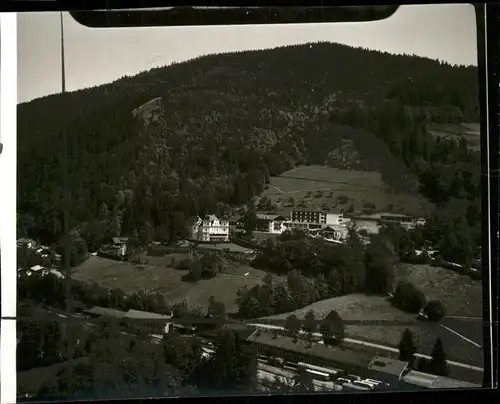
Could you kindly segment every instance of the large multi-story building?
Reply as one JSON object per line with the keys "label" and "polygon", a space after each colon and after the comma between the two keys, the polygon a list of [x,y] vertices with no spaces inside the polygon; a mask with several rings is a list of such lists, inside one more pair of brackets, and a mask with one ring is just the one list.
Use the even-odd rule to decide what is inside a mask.
{"label": "large multi-story building", "polygon": [[328,212],[316,210],[300,209],[302,210],[292,210],[290,225],[293,228],[308,230],[320,229],[325,227],[334,225],[336,226],[343,225],[343,214],[339,212]]}
{"label": "large multi-story building", "polygon": [[230,231],[229,220],[220,218],[214,215],[206,215],[203,219],[199,217],[195,219],[190,228],[190,239],[203,242],[229,242],[229,237]]}

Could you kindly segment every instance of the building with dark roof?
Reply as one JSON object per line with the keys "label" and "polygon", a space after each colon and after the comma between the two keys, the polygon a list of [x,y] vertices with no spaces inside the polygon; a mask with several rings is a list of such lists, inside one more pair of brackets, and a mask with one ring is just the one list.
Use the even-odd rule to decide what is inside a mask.
{"label": "building with dark roof", "polygon": [[389,375],[397,377],[399,381],[408,369],[409,363],[407,362],[385,357],[375,356],[370,362],[368,366],[369,369],[388,374]]}
{"label": "building with dark roof", "polygon": [[126,312],[124,311],[101,307],[96,306],[91,309],[84,310],[84,314],[88,314],[92,317],[111,317],[119,320],[120,324],[125,325],[129,325],[132,323],[137,327],[147,332],[154,333],[168,333],[172,328],[173,324],[171,320],[173,316],[137,310],[130,310]]}
{"label": "building with dark roof", "polygon": [[130,309],[129,311],[125,313],[125,318],[136,319],[140,319],[145,320],[149,319],[162,320],[168,320],[172,319],[172,315],[165,315],[157,313],[150,312]]}
{"label": "building with dark roof", "polygon": [[88,314],[92,317],[110,317],[118,319],[121,319],[125,317],[126,313],[124,311],[107,308],[96,306],[95,306],[90,309],[84,310],[84,314]]}
{"label": "building with dark roof", "polygon": [[284,360],[296,363],[303,362],[319,366],[331,366],[345,370],[347,373],[351,373],[366,377],[373,377],[373,373],[367,368],[373,356],[364,355],[351,349],[338,346],[325,346],[324,344],[314,343],[310,347],[308,341],[300,339],[295,342],[289,337],[260,330],[256,330],[247,340],[255,345],[260,354],[270,356],[283,358]]}

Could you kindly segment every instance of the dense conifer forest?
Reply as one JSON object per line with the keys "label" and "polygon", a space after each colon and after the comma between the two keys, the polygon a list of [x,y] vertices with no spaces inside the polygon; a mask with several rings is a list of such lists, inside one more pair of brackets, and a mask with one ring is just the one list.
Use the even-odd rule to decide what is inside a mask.
{"label": "dense conifer forest", "polygon": [[[64,183],[64,154],[63,130],[67,137],[71,229],[80,226],[98,240],[110,235],[142,232],[161,240],[170,241],[182,236],[186,217],[207,212],[227,213],[229,207],[245,203],[263,190],[270,176],[280,174],[298,164],[327,164],[339,167],[380,171],[387,184],[400,191],[421,192],[441,208],[458,198],[467,212],[467,225],[477,227],[479,218],[479,153],[468,150],[464,142],[432,137],[427,128],[430,122],[477,122],[479,118],[477,67],[458,67],[414,56],[399,56],[329,43],[313,43],[269,50],[205,56],[188,62],[155,69],[102,86],[41,98],[19,106],[18,171],[19,233],[48,242],[58,241],[62,234]],[[162,107],[155,120],[148,125],[133,116],[131,111],[155,97],[161,97]],[[340,162],[331,155],[347,139],[360,156],[354,163]]]}

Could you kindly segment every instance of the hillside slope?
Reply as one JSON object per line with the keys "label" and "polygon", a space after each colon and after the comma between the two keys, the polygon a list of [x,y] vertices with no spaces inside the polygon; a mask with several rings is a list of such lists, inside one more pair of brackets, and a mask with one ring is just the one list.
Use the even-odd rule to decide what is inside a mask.
{"label": "hillside slope", "polygon": [[[102,237],[102,222],[114,221],[113,233],[128,233],[138,228],[147,239],[156,231],[157,238],[168,240],[181,237],[185,217],[209,211],[223,213],[228,205],[241,204],[262,191],[270,175],[278,175],[297,164],[328,164],[338,168],[373,170],[381,172],[386,183],[398,190],[415,192],[422,180],[429,182],[420,185],[424,193],[437,179],[426,179],[433,163],[446,161],[435,153],[452,153],[451,161],[469,161],[471,156],[458,144],[450,148],[451,142],[443,139],[439,145],[425,130],[427,122],[439,120],[443,122],[478,121],[477,68],[454,67],[422,58],[392,55],[328,43],[316,43],[267,50],[208,56],[168,67],[155,69],[102,86],[61,95],[48,96],[19,106],[18,163],[18,206],[21,213],[18,230],[50,241],[61,236],[64,153],[62,129],[68,133],[68,158],[72,226],[85,222],[92,222],[96,238]],[[149,125],[133,117],[132,110],[159,96],[160,107]],[[475,192],[473,172],[461,185],[465,192]]]}

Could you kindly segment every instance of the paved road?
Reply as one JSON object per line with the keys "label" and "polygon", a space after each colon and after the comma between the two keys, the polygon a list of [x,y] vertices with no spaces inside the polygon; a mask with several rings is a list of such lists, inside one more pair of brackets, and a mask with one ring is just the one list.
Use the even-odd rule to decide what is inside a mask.
{"label": "paved road", "polygon": [[465,317],[451,317],[451,316],[443,319],[440,324],[444,328],[459,338],[460,338],[474,346],[480,349],[483,345],[483,318]]}
{"label": "paved road", "polygon": [[[392,347],[384,345],[371,343],[370,342],[349,338],[345,338],[345,341],[354,344],[362,345],[390,352],[397,353],[399,352],[397,348]],[[448,361],[449,365],[466,369],[482,372],[483,368],[464,363],[453,361]],[[263,324],[256,323],[248,324],[248,325],[263,329],[272,330],[284,330],[284,328],[279,326]],[[416,353],[416,357],[431,359],[430,355],[425,355]],[[314,333],[313,336],[317,337],[321,337],[321,333]]]}

